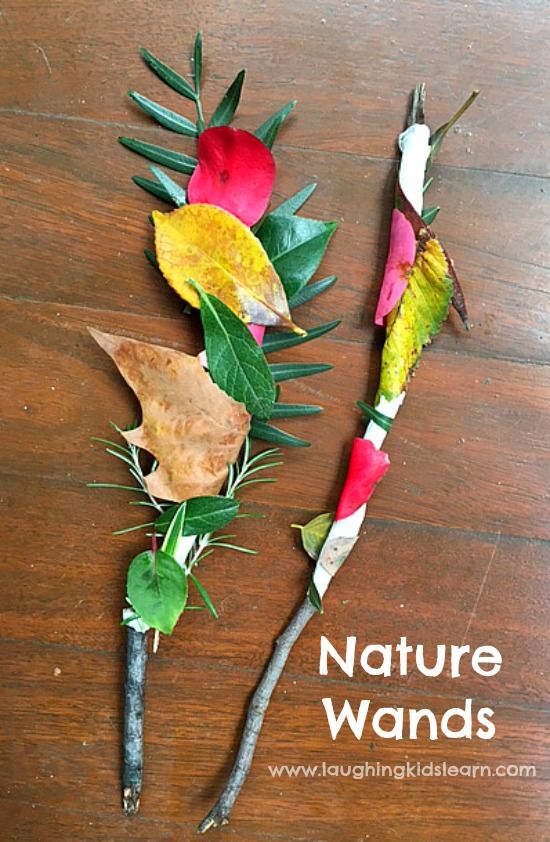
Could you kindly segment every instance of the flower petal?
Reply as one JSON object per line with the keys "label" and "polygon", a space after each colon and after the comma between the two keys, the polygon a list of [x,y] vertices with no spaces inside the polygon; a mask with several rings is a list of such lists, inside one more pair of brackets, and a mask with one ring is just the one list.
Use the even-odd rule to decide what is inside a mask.
{"label": "flower petal", "polygon": [[340,498],[335,516],[335,521],[341,520],[352,514],[361,506],[369,500],[375,489],[376,484],[383,478],[390,465],[388,454],[376,448],[372,442],[366,439],[356,437],[353,442],[346,479]]}
{"label": "flower petal", "polygon": [[394,209],[392,213],[389,250],[381,289],[374,320],[376,324],[383,325],[385,316],[391,311],[402,296],[407,286],[408,274],[415,260],[416,250],[416,239],[413,227],[404,214],[399,209]]}
{"label": "flower petal", "polygon": [[200,136],[198,142],[198,164],[188,184],[187,193],[188,202],[216,205],[232,214],[249,226],[255,224],[265,212],[272,192],[275,176],[275,162],[269,149],[252,133],[227,126],[206,129]]}

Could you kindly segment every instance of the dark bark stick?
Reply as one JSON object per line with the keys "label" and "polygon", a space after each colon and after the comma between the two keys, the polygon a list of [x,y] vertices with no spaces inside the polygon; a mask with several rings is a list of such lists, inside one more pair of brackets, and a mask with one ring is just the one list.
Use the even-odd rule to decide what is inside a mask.
{"label": "dark bark stick", "polygon": [[256,746],[271,697],[294,645],[309,621],[318,612],[307,596],[284,631],[275,642],[274,650],[247,709],[245,724],[236,759],[226,784],[217,802],[199,826],[198,830],[202,833],[213,827],[228,823],[232,809],[249,772]]}
{"label": "dark bark stick", "polygon": [[143,633],[127,626],[127,647],[124,691],[125,695],[124,714],[122,796],[124,813],[128,816],[136,814],[139,809],[142,784],[143,762],[143,736],[144,694],[147,659],[147,633]]}

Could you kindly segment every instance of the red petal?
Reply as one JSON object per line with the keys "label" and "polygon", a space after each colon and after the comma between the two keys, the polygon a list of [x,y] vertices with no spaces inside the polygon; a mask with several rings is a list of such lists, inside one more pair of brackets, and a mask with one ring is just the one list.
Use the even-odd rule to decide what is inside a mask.
{"label": "red petal", "polygon": [[408,274],[415,260],[416,252],[416,238],[413,227],[404,214],[395,208],[392,213],[389,248],[382,285],[374,320],[375,324],[383,325],[385,316],[391,311],[402,296],[406,288]]}
{"label": "red petal", "polygon": [[388,454],[377,449],[371,441],[361,438],[354,438],[347,475],[337,508],[335,519],[337,521],[349,516],[370,499],[376,485],[384,476],[390,465]]}
{"label": "red petal", "polygon": [[267,207],[272,192],[275,176],[275,162],[269,149],[250,132],[225,126],[206,129],[200,136],[198,142],[198,164],[188,183],[187,196],[190,203],[212,204],[229,212],[250,227],[261,218]]}

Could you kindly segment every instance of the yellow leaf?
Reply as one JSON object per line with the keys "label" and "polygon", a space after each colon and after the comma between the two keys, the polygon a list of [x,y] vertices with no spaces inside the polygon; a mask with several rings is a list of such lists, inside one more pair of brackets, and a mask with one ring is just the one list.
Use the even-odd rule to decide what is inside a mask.
{"label": "yellow leaf", "polygon": [[279,325],[288,327],[300,334],[305,333],[292,322],[284,289],[262,245],[249,228],[231,214],[215,206],[206,204],[189,204],[170,213],[154,212],[156,254],[160,269],[168,282],[182,298],[194,307],[199,307],[199,297],[195,289],[188,283],[189,279],[197,281],[205,291],[217,297],[245,322],[272,326]]}
{"label": "yellow leaf", "polygon": [[142,424],[137,428],[123,434],[128,441],[150,452],[158,462],[158,468],[146,477],[147,488],[152,495],[161,499],[180,502],[193,497],[214,495],[219,492],[227,476],[228,465],[236,461],[249,428],[250,419],[244,405],[234,400],[215,385],[196,357],[175,350],[106,333],[90,328],[91,335],[114,361],[123,377],[139,399],[142,409]]}

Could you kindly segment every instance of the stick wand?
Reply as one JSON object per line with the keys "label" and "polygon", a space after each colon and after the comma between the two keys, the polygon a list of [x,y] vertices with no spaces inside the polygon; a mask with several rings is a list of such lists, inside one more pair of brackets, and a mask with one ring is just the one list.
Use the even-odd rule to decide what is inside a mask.
{"label": "stick wand", "polygon": [[423,347],[439,332],[452,304],[459,314],[466,329],[470,327],[463,295],[452,261],[430,227],[440,208],[423,209],[424,194],[432,181],[425,179],[444,136],[477,97],[475,90],[453,117],[432,135],[424,120],[425,85],[420,83],[414,90],[405,131],[399,137],[400,160],[394,208],[392,215],[389,251],[374,323],[386,326],[386,338],[382,354],[380,382],[374,406],[358,402],[368,421],[364,436],[354,439],[346,478],[334,518],[330,515],[320,515],[302,529],[303,546],[317,562],[307,594],[291,621],[275,643],[274,650],[247,709],[244,728],[235,762],[219,799],[199,826],[200,833],[229,822],[232,809],[250,770],[255,749],[272,695],[294,645],[313,616],[322,609],[322,599],[333,578],[349,556],[358,538],[367,510],[367,502],[389,467],[389,458],[381,447],[405,398],[407,382],[418,364]]}

